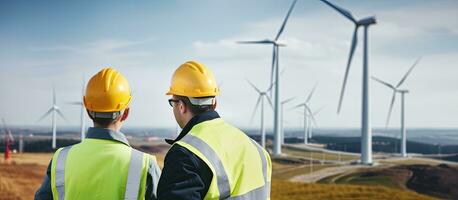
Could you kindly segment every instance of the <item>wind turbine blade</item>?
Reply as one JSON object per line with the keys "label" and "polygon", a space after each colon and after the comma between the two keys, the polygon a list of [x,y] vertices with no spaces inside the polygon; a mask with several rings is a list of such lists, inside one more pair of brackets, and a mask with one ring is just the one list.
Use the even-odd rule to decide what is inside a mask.
{"label": "wind turbine blade", "polygon": [[284,30],[285,27],[291,13],[297,1],[298,0],[294,0],[294,1],[291,6],[284,20],[280,29],[275,38],[275,41],[277,41]]}
{"label": "wind turbine blade", "polygon": [[262,95],[258,95],[260,96],[258,98],[255,106],[250,119],[250,123],[252,123],[256,112],[262,97]]}
{"label": "wind turbine blade", "polygon": [[306,105],[304,103],[300,103],[302,104],[299,104],[295,106],[290,108],[289,110],[292,110]]}
{"label": "wind turbine blade", "polygon": [[55,87],[53,84],[53,106],[56,105],[56,96]]}
{"label": "wind turbine blade", "polygon": [[344,95],[345,91],[345,89],[349,72],[353,55],[357,44],[357,36],[358,26],[355,26],[355,27],[353,35],[352,43],[346,69],[344,78],[341,90],[338,107],[337,113],[340,113],[341,108]]}
{"label": "wind turbine blade", "polygon": [[315,90],[318,85],[318,83],[316,83],[310,93],[306,100],[306,102],[309,102],[311,98],[312,97]]}
{"label": "wind turbine blade", "polygon": [[324,0],[320,0],[337,11],[345,17],[350,20],[356,24],[357,22],[356,20],[353,16],[349,11],[338,6],[329,2],[330,1]]}
{"label": "wind turbine blade", "polygon": [[421,59],[421,58],[422,57],[418,58],[411,68],[410,68],[404,76],[397,85],[396,87],[398,87],[402,85],[408,76],[411,72]]}
{"label": "wind turbine blade", "polygon": [[394,90],[393,93],[392,98],[389,109],[387,119],[385,128],[387,128],[389,124],[390,119],[392,111],[395,101],[396,94],[396,90]]}
{"label": "wind turbine blade", "polygon": [[247,79],[246,80],[258,93],[262,93],[258,88]]}
{"label": "wind turbine blade", "polygon": [[53,108],[50,108],[43,116],[39,118],[36,122],[40,122],[42,120],[53,111]]}
{"label": "wind turbine blade", "polygon": [[[275,66],[276,56],[276,52],[277,46],[275,45],[273,46],[272,57],[272,62],[270,74],[270,82],[272,88],[273,85],[273,79]],[[271,97],[272,93],[271,91],[269,95],[270,95]]]}
{"label": "wind turbine blade", "polygon": [[285,100],[281,102],[281,104],[285,104],[295,99],[295,97],[291,97],[291,98]]}
{"label": "wind turbine blade", "polygon": [[260,40],[258,41],[239,41],[236,43],[241,44],[274,44],[274,42],[269,40]]}
{"label": "wind turbine blade", "polygon": [[272,90],[272,89],[275,84],[275,81],[273,84],[272,82],[266,91],[266,93]]}
{"label": "wind turbine blade", "polygon": [[324,108],[324,107],[325,106],[321,107],[317,110],[314,112],[313,111],[313,115],[316,115],[320,113]]}
{"label": "wind turbine blade", "polygon": [[72,105],[76,105],[80,106],[84,104],[83,103],[78,101],[71,101],[73,102],[68,102],[65,104]]}
{"label": "wind turbine blade", "polygon": [[396,90],[396,88],[392,85],[386,82],[381,80],[382,79],[375,78],[377,77],[372,76],[371,78],[376,81],[394,90]]}
{"label": "wind turbine blade", "polygon": [[67,122],[69,122],[65,116],[63,115],[59,109],[56,109],[56,112]]}
{"label": "wind turbine blade", "polygon": [[270,98],[266,95],[264,93],[264,95],[267,100],[269,104],[272,109],[273,111],[274,109],[274,108]]}
{"label": "wind turbine blade", "polygon": [[316,121],[310,108],[306,105],[304,105],[306,108],[309,114],[309,115],[311,118],[314,124],[316,124]]}

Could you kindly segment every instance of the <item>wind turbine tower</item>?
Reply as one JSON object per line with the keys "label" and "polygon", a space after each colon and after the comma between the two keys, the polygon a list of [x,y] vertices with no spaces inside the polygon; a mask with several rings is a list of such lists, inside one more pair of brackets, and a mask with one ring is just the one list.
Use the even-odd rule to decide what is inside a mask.
{"label": "wind turbine tower", "polygon": [[357,42],[358,34],[358,28],[362,26],[364,29],[364,35],[363,58],[363,72],[362,95],[362,106],[361,135],[362,133],[361,142],[361,163],[370,165],[373,161],[372,160],[372,133],[370,121],[370,116],[369,81],[370,75],[368,63],[368,30],[369,26],[376,24],[376,18],[373,16],[357,20],[353,16],[350,12],[340,7],[333,4],[326,0],[320,0],[338,12],[346,18],[354,23],[355,26],[352,40],[350,52],[345,73],[344,80],[342,86],[338,108],[337,112],[339,113],[341,108],[342,103],[350,67],[351,62]]}
{"label": "wind turbine tower", "polygon": [[[273,45],[272,63],[271,70],[271,84],[275,82],[274,111],[274,142],[273,155],[281,155],[281,141],[280,118],[280,80],[279,73],[280,75],[279,62],[279,47],[285,45],[278,42],[278,40],[283,32],[289,17],[297,1],[298,0],[294,0],[283,22],[281,27],[276,36],[274,40],[268,39],[256,41],[241,41],[237,43],[244,44],[262,44]],[[275,81],[274,80],[274,73],[275,75]]]}

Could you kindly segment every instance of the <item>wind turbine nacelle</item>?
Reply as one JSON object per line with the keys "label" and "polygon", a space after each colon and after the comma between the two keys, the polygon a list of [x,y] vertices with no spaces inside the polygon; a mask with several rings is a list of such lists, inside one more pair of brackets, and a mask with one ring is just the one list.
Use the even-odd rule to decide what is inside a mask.
{"label": "wind turbine nacelle", "polygon": [[368,26],[370,25],[378,23],[376,21],[376,20],[375,16],[371,16],[371,17],[364,18],[358,21],[358,25]]}
{"label": "wind turbine nacelle", "polygon": [[409,93],[409,90],[404,90],[406,89],[402,90],[397,90],[397,92],[402,93]]}

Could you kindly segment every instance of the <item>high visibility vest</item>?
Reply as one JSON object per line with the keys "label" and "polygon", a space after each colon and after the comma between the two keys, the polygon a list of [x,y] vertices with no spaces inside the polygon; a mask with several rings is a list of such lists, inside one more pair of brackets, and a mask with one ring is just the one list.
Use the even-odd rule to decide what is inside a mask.
{"label": "high visibility vest", "polygon": [[197,124],[180,140],[173,145],[179,145],[189,150],[205,162],[209,167],[214,175],[208,191],[204,199],[208,200],[219,199],[242,199],[263,200],[270,199],[271,165],[271,161],[268,153],[257,143],[240,130],[226,123],[222,119],[218,118]]}
{"label": "high visibility vest", "polygon": [[81,199],[88,200],[92,199],[103,200],[119,200],[123,199],[136,200],[144,199],[145,193],[146,178],[150,162],[155,162],[156,160],[154,156],[140,152],[128,146],[115,141],[88,138],[78,144],[58,149],[54,155],[52,160],[51,171],[51,187],[54,200],[68,200]]}

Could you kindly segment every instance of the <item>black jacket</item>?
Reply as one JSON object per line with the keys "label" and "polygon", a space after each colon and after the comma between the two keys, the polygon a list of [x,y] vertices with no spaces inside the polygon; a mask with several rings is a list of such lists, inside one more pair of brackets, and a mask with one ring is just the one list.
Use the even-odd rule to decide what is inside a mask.
{"label": "black jacket", "polygon": [[[158,200],[199,200],[204,198],[208,190],[212,180],[213,174],[211,170],[203,160],[185,148],[179,145],[174,145],[168,152],[165,159],[161,177],[158,184]],[[214,119],[219,117],[218,113],[214,111],[209,111],[193,117],[186,125],[175,140],[166,140],[167,143],[172,144],[181,139],[196,125],[202,122]]]}

